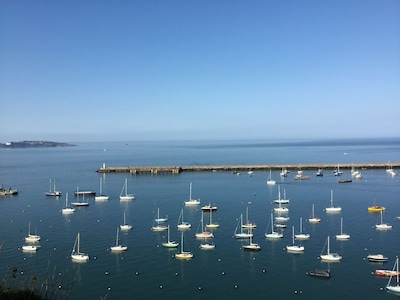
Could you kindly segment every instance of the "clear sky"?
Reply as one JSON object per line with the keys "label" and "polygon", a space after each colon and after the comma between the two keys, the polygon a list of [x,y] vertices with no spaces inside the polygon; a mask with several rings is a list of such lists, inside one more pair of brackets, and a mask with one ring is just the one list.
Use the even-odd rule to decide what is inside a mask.
{"label": "clear sky", "polygon": [[36,1],[2,0],[0,6],[0,142],[24,140],[85,141],[102,141],[228,139],[267,139],[362,137],[398,137],[400,132],[400,0],[292,0],[272,1],[262,0],[158,0],[104,1],[100,0]]}

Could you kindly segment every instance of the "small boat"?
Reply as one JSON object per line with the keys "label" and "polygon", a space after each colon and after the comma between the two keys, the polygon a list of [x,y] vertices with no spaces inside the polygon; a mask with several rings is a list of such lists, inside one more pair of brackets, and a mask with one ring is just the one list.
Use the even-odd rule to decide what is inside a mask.
{"label": "small boat", "polygon": [[274,224],[275,229],[276,228],[280,228],[283,229],[287,227],[287,226],[288,225],[284,224],[276,223],[278,224]]}
{"label": "small boat", "polygon": [[74,208],[70,206],[68,206],[68,193],[66,193],[66,199],[65,208],[62,209],[62,213],[65,214],[70,214],[75,212],[75,208]]}
{"label": "small boat", "polygon": [[290,220],[290,217],[286,216],[283,216],[279,215],[275,217],[275,221],[280,222],[286,222]]}
{"label": "small boat", "polygon": [[343,218],[341,218],[341,229],[340,234],[336,235],[336,239],[339,240],[346,240],[350,239],[350,235],[345,233],[343,233]]}
{"label": "small boat", "polygon": [[214,247],[216,247],[214,243],[205,242],[201,244],[200,244],[199,248],[203,250],[212,250],[216,248]]}
{"label": "small boat", "polygon": [[180,252],[175,254],[175,258],[178,259],[190,259],[194,257],[193,253],[186,251],[184,251],[184,243],[183,232],[181,232],[181,250]]}
{"label": "small boat", "polygon": [[25,237],[25,241],[28,242],[33,243],[31,242],[35,243],[33,242],[39,242],[41,237],[39,235],[35,234],[31,234],[30,229],[30,223],[29,221],[28,230],[28,235],[29,236]]}
{"label": "small boat", "polygon": [[216,229],[220,227],[220,224],[213,222],[212,217],[212,209],[209,214],[210,216],[210,220],[208,224],[206,224],[206,228],[212,229]]}
{"label": "small boat", "polygon": [[273,216],[272,212],[271,214],[271,233],[265,233],[265,237],[267,238],[276,239],[283,238],[283,233],[281,232],[274,231]]}
{"label": "small boat", "polygon": [[4,189],[1,185],[0,187],[0,196],[9,196],[18,194],[18,189],[12,189],[11,187],[7,189]]}
{"label": "small boat", "polygon": [[[239,219],[235,230],[234,235],[236,239],[246,239],[251,237],[254,235],[250,232],[246,232],[244,231],[242,226],[243,224],[243,215],[241,214]],[[240,228],[240,232],[239,230]]]}
{"label": "small boat", "polygon": [[371,254],[367,256],[368,261],[373,262],[379,262],[381,263],[386,262],[388,261],[388,257],[387,257],[382,254]]}
{"label": "small boat", "polygon": [[280,176],[283,177],[287,177],[287,176],[290,171],[289,172],[286,168],[282,168],[281,173],[280,171]]}
{"label": "small boat", "polygon": [[[259,244],[255,243],[253,243],[253,239],[252,241],[253,236],[250,236],[249,240],[249,244],[243,246],[243,250],[248,251],[259,251],[261,250],[261,246]],[[252,229],[250,227],[250,234]]]}
{"label": "small boat", "polygon": [[304,246],[297,244],[295,244],[295,237],[294,230],[294,226],[292,226],[292,243],[291,245],[287,245],[286,248],[287,252],[292,253],[304,253],[305,248],[304,247]]}
{"label": "small boat", "polygon": [[248,171],[249,178],[250,177],[252,177],[254,173],[254,171]]}
{"label": "small boat", "polygon": [[331,274],[329,269],[327,270],[313,270],[306,272],[307,275],[316,277],[321,278],[331,278]]}
{"label": "small boat", "polygon": [[356,180],[357,179],[359,180],[363,178],[363,177],[360,171],[359,173],[354,176]]}
{"label": "small boat", "polygon": [[95,196],[96,194],[96,192],[95,191],[85,190],[81,191],[80,192],[79,187],[77,187],[77,191],[74,192],[74,196],[78,197],[79,196]]}
{"label": "small boat", "polygon": [[170,240],[170,229],[168,224],[167,231],[167,242],[163,242],[162,245],[163,247],[168,248],[177,248],[179,244],[179,243]]}
{"label": "small boat", "polygon": [[85,194],[82,194],[82,201],[79,201],[79,195],[81,194],[77,194],[76,197],[77,197],[77,201],[75,202],[71,202],[71,205],[74,206],[89,206],[89,202],[88,202],[84,200]]}
{"label": "small boat", "polygon": [[300,229],[299,234],[296,234],[295,237],[297,240],[306,240],[310,239],[310,234],[306,233],[305,234],[302,230],[302,217],[300,217]]}
{"label": "small boat", "polygon": [[315,217],[314,212],[314,203],[312,206],[311,218],[308,219],[308,222],[313,223],[317,223],[321,222],[321,219],[317,217]]}
{"label": "small boat", "polygon": [[100,192],[99,196],[95,196],[95,200],[98,201],[104,201],[109,200],[109,196],[102,193],[102,179],[100,176]]}
{"label": "small boat", "polygon": [[123,223],[124,224],[120,225],[120,229],[126,231],[126,230],[130,230],[132,229],[132,225],[126,224],[126,215],[124,211],[123,222]]}
{"label": "small boat", "polygon": [[217,210],[217,206],[212,206],[211,204],[207,204],[209,205],[206,205],[200,208],[202,209],[202,210],[206,212],[210,211],[214,211]]}
{"label": "small boat", "polygon": [[25,245],[21,247],[23,251],[30,252],[35,252],[41,247],[37,245]]}
{"label": "small boat", "polygon": [[392,176],[397,176],[398,174],[392,167],[391,163],[390,162],[389,160],[389,165],[387,169],[386,168],[386,172]]}
{"label": "small boat", "polygon": [[393,271],[396,270],[396,285],[391,285],[391,281],[394,276],[390,276],[390,277],[386,286],[386,289],[391,292],[393,292],[397,294],[400,294],[400,283],[399,279],[400,275],[399,268],[399,259],[397,255],[396,260],[396,261],[393,268]]}
{"label": "small boat", "polygon": [[253,229],[257,227],[257,226],[253,221],[252,223],[249,219],[248,207],[246,207],[246,222],[241,225],[243,229],[248,229],[252,228]]}
{"label": "small boat", "polygon": [[117,227],[116,241],[115,246],[110,247],[110,250],[114,252],[118,252],[125,251],[129,248],[127,246],[119,244],[119,228]]}
{"label": "small boat", "polygon": [[160,224],[157,222],[155,222],[151,228],[152,231],[164,231],[168,230],[168,226],[161,224]]}
{"label": "small boat", "polygon": [[287,207],[283,207],[281,203],[280,202],[278,207],[274,207],[274,209],[273,209],[275,213],[285,214],[289,213],[289,209]]}
{"label": "small boat", "polygon": [[191,228],[191,224],[187,222],[186,223],[183,219],[183,209],[181,209],[181,212],[178,220],[177,227],[179,229],[189,229]]}
{"label": "small boat", "polygon": [[353,181],[350,179],[341,179],[343,180],[338,180],[338,183],[350,183]]}
{"label": "small boat", "polygon": [[376,224],[375,227],[378,230],[390,230],[392,229],[392,225],[391,225],[387,223],[383,223],[383,211],[381,211],[380,214],[381,223],[380,224]]}
{"label": "small boat", "polygon": [[325,211],[328,213],[335,213],[343,211],[341,207],[335,207],[333,204],[333,190],[331,190],[331,198],[330,200],[331,206],[326,208]]}
{"label": "small boat", "polygon": [[340,176],[344,173],[341,171],[340,172],[340,167],[338,163],[337,169],[334,170],[333,173],[334,171],[334,176]]}
{"label": "small boat", "polygon": [[167,222],[168,220],[168,216],[164,217],[165,218],[160,217],[159,208],[157,210],[157,217],[155,218],[155,222],[161,223],[162,222]]}
{"label": "small boat", "polygon": [[368,212],[369,212],[379,213],[385,210],[385,207],[377,205],[373,205],[375,206],[368,207]]}
{"label": "small boat", "polygon": [[278,199],[276,199],[275,198],[274,203],[279,204],[289,204],[290,200],[285,198],[287,197],[286,196],[284,192],[284,197],[282,200],[281,198],[280,185],[278,185]]}
{"label": "small boat", "polygon": [[206,227],[204,226],[203,217],[203,213],[202,211],[200,223],[198,228],[198,232],[195,235],[196,238],[213,238],[214,236],[215,235],[211,232],[206,230]]}
{"label": "small boat", "polygon": [[194,205],[200,205],[200,199],[192,199],[192,184],[190,181],[190,187],[189,200],[185,201],[185,205],[191,206]]}
{"label": "small boat", "polygon": [[272,179],[272,170],[270,169],[269,179],[267,181],[267,185],[275,185],[276,183],[276,181]]}
{"label": "small boat", "polygon": [[323,171],[321,168],[317,170],[319,171],[316,172],[316,176],[318,177],[322,177],[323,175]]}
{"label": "small boat", "polygon": [[377,269],[375,272],[376,275],[382,277],[384,277],[397,276],[400,272],[399,272],[392,270],[381,269]]}
{"label": "small boat", "polygon": [[55,180],[54,179],[53,184],[52,186],[52,181],[50,178],[50,187],[48,192],[45,192],[45,195],[48,196],[53,196],[57,197],[61,196],[61,192],[56,190]]}
{"label": "small boat", "polygon": [[[321,260],[326,261],[335,262],[339,262],[342,260],[342,256],[341,256],[337,253],[331,253],[330,250],[330,238],[328,235],[326,243],[327,245],[327,250],[326,254],[322,254],[321,252],[320,256]],[[325,244],[324,247],[325,249]]]}
{"label": "small boat", "polygon": [[306,180],[310,179],[310,177],[305,175],[303,175],[303,171],[302,170],[298,170],[300,171],[297,171],[297,173],[294,178],[296,180]]}
{"label": "small boat", "polygon": [[84,253],[80,252],[80,233],[78,232],[74,245],[73,250],[72,248],[71,256],[72,260],[77,261],[84,262],[89,260],[89,255]]}
{"label": "small boat", "polygon": [[127,178],[126,178],[122,189],[119,198],[119,200],[125,201],[126,200],[135,200],[135,195],[130,193],[128,193],[128,189]]}

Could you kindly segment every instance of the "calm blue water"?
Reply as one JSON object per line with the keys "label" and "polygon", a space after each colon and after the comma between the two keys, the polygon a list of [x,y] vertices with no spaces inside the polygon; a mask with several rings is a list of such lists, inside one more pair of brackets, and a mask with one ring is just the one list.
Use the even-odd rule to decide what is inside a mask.
{"label": "calm blue water", "polygon": [[[27,284],[35,273],[41,286],[48,279],[55,285],[50,288],[59,299],[109,299],[162,297],[168,299],[179,297],[233,299],[245,298],[294,299],[300,298],[319,299],[323,290],[325,300],[351,295],[356,299],[399,299],[381,289],[388,281],[370,274],[379,268],[391,269],[396,255],[400,255],[400,222],[395,219],[400,213],[400,176],[392,177],[383,170],[362,170],[363,179],[347,184],[339,184],[331,172],[326,170],[324,178],[316,178],[312,172],[304,172],[312,179],[300,182],[293,180],[294,171],[282,180],[276,171],[272,175],[279,183],[275,186],[266,186],[268,172],[257,172],[251,177],[244,173],[238,176],[228,172],[200,173],[182,173],[176,176],[158,175],[99,174],[95,172],[104,162],[110,166],[143,165],[162,165],[294,163],[400,162],[400,140],[292,141],[284,143],[242,142],[208,143],[204,142],[168,143],[144,142],[79,144],[75,147],[61,148],[0,150],[0,184],[20,189],[19,196],[0,198],[0,275],[9,282]],[[200,198],[203,205],[210,203],[219,206],[212,219],[222,226],[214,231],[216,250],[203,252],[194,236],[200,220],[200,208],[184,207],[183,202],[189,198],[189,182],[193,184],[193,198]],[[180,232],[175,228],[182,207],[186,218],[192,225],[192,229],[184,234],[184,248],[196,256],[190,261],[177,261],[173,256],[176,251],[163,248],[160,244],[166,240],[166,232],[158,233],[150,231],[158,207],[162,216],[168,215],[171,228],[171,239],[180,241]],[[288,227],[280,241],[267,240],[264,235],[270,221],[270,214],[278,194],[279,184],[291,200]],[[76,188],[99,191],[99,177],[103,177],[103,192],[111,196],[108,202],[99,202],[89,197],[90,206],[78,209],[75,214],[68,216],[60,214],[68,191],[70,201]],[[253,238],[263,249],[257,253],[244,252],[240,247],[245,243],[232,238],[240,214],[245,212],[248,206],[251,221],[258,223]],[[311,240],[304,241],[305,253],[300,255],[288,254],[284,249],[291,241],[291,225],[299,230],[299,218],[307,219],[310,215],[312,204],[315,204],[315,214],[323,219],[320,224],[303,223],[303,229],[311,234]],[[333,236],[340,233],[340,217],[344,220],[344,231],[352,236],[348,242],[331,239],[331,250],[344,256],[342,262],[328,265],[318,259],[328,235]],[[124,254],[114,254],[107,249],[115,243],[116,228],[122,223],[125,210],[127,222],[133,225],[133,230],[120,235],[120,241],[130,247]],[[21,249],[31,221],[31,231],[41,235],[41,249],[35,254],[23,253]],[[378,232],[373,226],[381,221],[379,215],[366,212],[368,207],[374,203],[374,197],[377,203],[385,206],[384,221],[393,225],[392,231]],[[81,250],[90,254],[90,262],[81,264],[73,263],[69,258],[78,231],[81,233]],[[308,270],[329,267],[332,272],[331,280],[321,280],[304,275]],[[371,253],[383,253],[390,258],[384,266],[368,263],[364,258]],[[128,187],[137,197],[135,201],[121,202],[117,199],[127,177]],[[56,178],[57,188],[64,193],[59,199],[46,197],[50,178]],[[334,191],[334,202],[343,208],[342,213],[327,215],[323,209],[330,205],[330,190]],[[17,278],[12,280],[10,268],[18,268]]]}

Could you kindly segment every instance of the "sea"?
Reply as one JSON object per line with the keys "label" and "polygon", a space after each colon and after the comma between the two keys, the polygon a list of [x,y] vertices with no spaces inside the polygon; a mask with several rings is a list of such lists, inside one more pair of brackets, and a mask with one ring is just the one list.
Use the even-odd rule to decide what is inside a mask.
{"label": "sea", "polygon": [[[384,289],[389,278],[379,278],[374,273],[376,269],[392,269],[396,258],[400,253],[400,222],[396,217],[400,216],[400,176],[392,176],[384,169],[361,169],[362,179],[355,180],[346,168],[340,178],[327,169],[322,177],[316,177],[314,169],[303,172],[310,180],[294,180],[295,168],[285,177],[281,177],[278,169],[271,172],[276,185],[266,185],[270,171],[256,171],[252,174],[217,171],[211,172],[183,172],[177,175],[112,173],[103,174],[96,172],[103,164],[107,166],[171,166],[204,165],[354,163],[381,163],[400,162],[400,138],[375,139],[298,140],[270,141],[257,140],[219,141],[167,141],[79,142],[70,147],[48,148],[0,149],[0,183],[5,188],[18,188],[18,195],[0,198],[0,273],[2,287],[21,287],[37,289],[50,299],[307,299],[339,299],[346,296],[355,299],[400,299]],[[283,229],[284,237],[278,240],[268,240],[264,235],[271,230],[270,220],[279,189],[290,200],[287,227]],[[208,204],[218,206],[211,218],[221,226],[213,231],[215,250],[203,250],[198,247],[203,241],[196,238],[202,214],[201,206]],[[235,239],[234,235],[240,215],[247,216],[255,224],[253,241],[261,246],[260,252],[246,252],[242,247],[250,241]],[[158,210],[163,218],[167,215],[171,241],[185,242],[176,249],[163,248],[161,244],[167,240],[167,231],[155,232],[151,230]],[[306,250],[301,254],[287,253],[285,246],[292,244],[292,226],[297,234],[301,217],[303,231],[310,233],[311,239],[301,242]],[[77,200],[73,193],[77,190],[91,190],[99,193],[102,178],[102,191],[110,197],[108,201],[96,201],[93,196]],[[119,243],[129,246],[126,252],[112,253],[109,248],[115,245],[118,226],[123,223],[124,213],[127,223],[133,226],[132,230],[119,232]],[[32,253],[21,251],[30,227],[30,233],[41,235],[38,251]],[[80,233],[80,250],[90,256],[89,262],[79,263],[72,261],[70,256],[78,233]],[[326,251],[326,242],[330,236],[330,251],[339,253],[343,258],[340,263],[328,263],[320,260],[319,255]],[[86,200],[90,206],[77,208],[75,214],[63,215],[60,210],[66,205],[67,192],[69,202]],[[366,211],[373,204],[385,206],[382,221],[393,226],[392,230],[382,231],[374,229],[381,221],[381,214]],[[308,276],[307,272],[317,269],[329,269],[332,275],[329,280]],[[126,180],[129,192],[135,194],[135,200],[120,202],[119,197]],[[192,223],[191,229],[181,232],[176,227],[182,208],[185,221]],[[388,262],[382,264],[370,263],[366,256],[379,253],[388,257]],[[191,260],[177,260],[174,254],[182,250],[194,253]],[[190,207],[184,205],[190,193],[192,183],[192,199],[200,199],[202,205]],[[325,208],[331,206],[331,190],[333,195],[333,205],[343,207],[340,213],[326,213]],[[62,191],[61,197],[50,197],[45,195],[55,181],[56,190]],[[341,220],[343,220],[343,232],[350,234],[350,239],[345,241],[336,240],[335,235],[341,232]],[[314,204],[316,216],[321,218],[321,222],[316,224],[307,222]],[[210,213],[203,213],[204,224],[209,222]],[[348,183],[338,183],[338,179],[353,179]]]}

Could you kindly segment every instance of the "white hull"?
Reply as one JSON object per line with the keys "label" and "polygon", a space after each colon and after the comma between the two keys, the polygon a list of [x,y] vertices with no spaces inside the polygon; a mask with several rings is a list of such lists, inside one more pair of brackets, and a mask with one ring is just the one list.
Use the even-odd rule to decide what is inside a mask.
{"label": "white hull", "polygon": [[265,233],[265,236],[266,238],[277,239],[283,238],[283,234],[278,232],[273,232],[269,233]]}
{"label": "white hull", "polygon": [[114,246],[110,248],[112,250],[110,251],[116,252],[125,251],[129,248],[127,246],[117,245],[118,246]]}
{"label": "white hull", "polygon": [[205,244],[201,244],[199,247],[204,250],[211,250],[215,249],[215,245],[214,244],[204,243]]}
{"label": "white hull", "polygon": [[130,225],[120,225],[120,229],[123,230],[131,230],[132,228],[132,226]]}
{"label": "white hull", "polygon": [[22,246],[22,250],[24,251],[31,252],[36,252],[40,247],[41,246],[28,245],[24,245],[26,246]]}
{"label": "white hull", "polygon": [[29,236],[25,237],[25,241],[28,242],[36,242],[40,241],[40,236],[36,235],[27,235]]}
{"label": "white hull", "polygon": [[105,201],[109,200],[109,196],[101,195],[100,196],[96,196],[95,199],[97,201]]}

